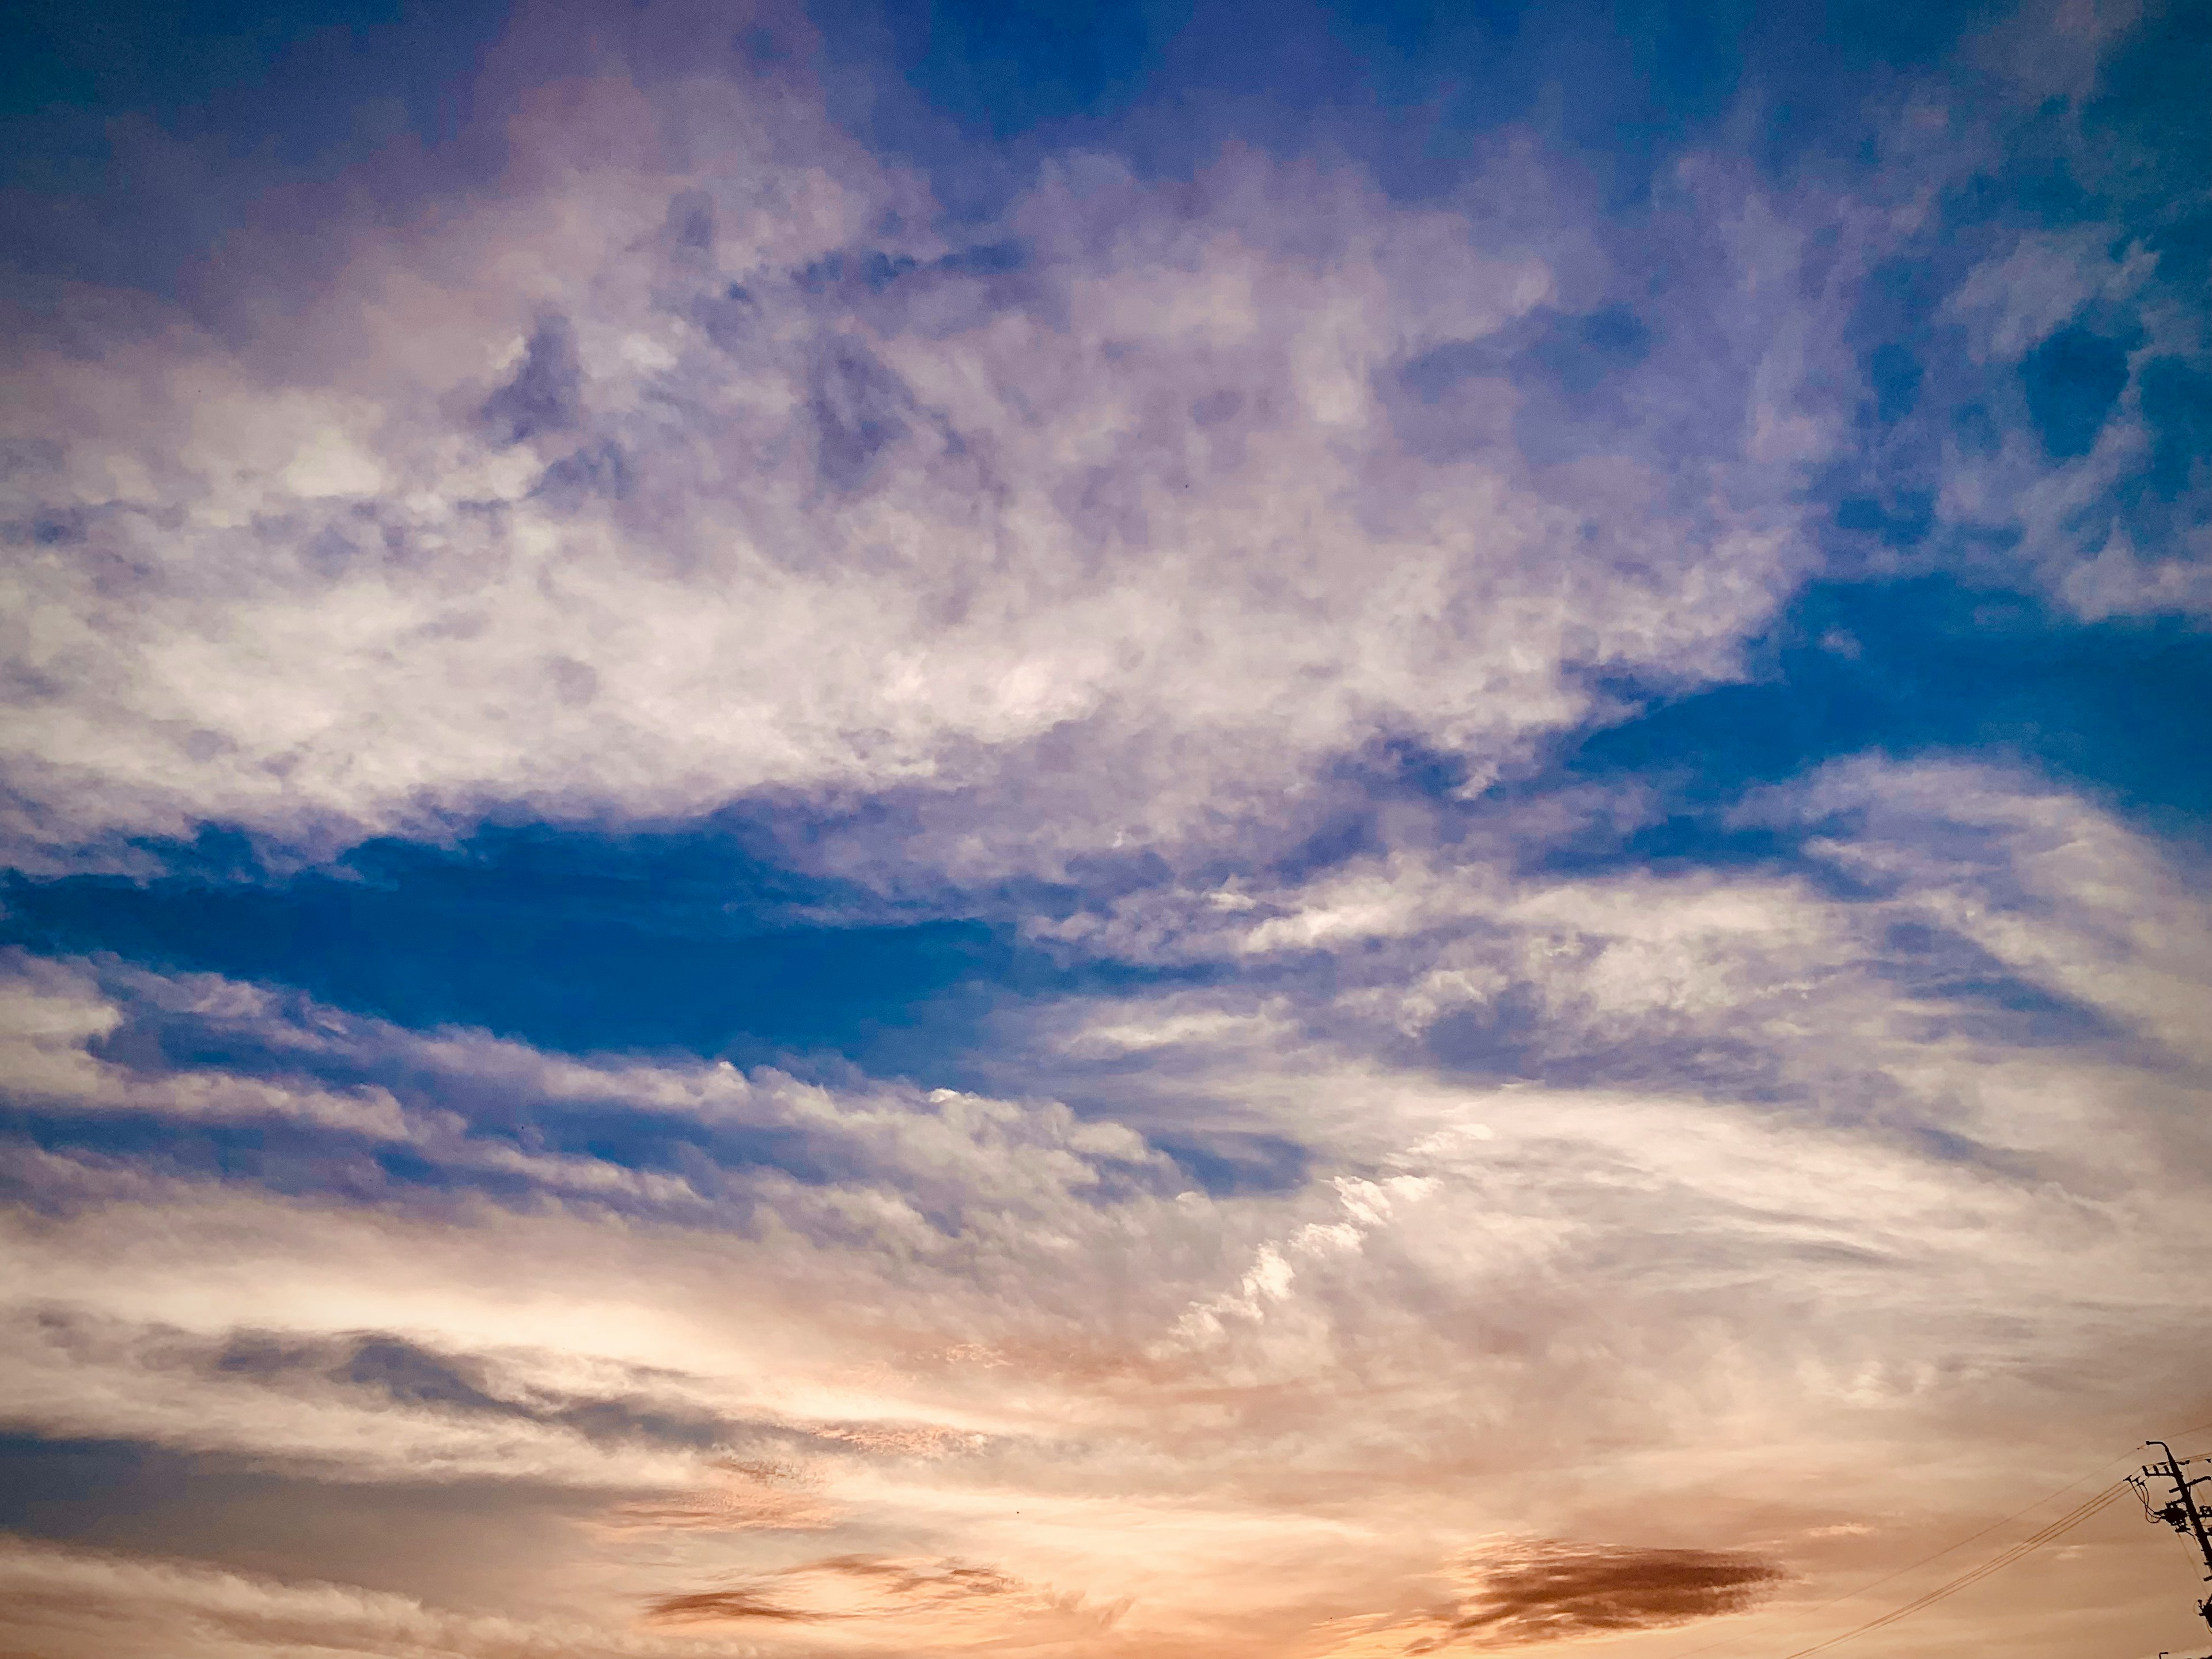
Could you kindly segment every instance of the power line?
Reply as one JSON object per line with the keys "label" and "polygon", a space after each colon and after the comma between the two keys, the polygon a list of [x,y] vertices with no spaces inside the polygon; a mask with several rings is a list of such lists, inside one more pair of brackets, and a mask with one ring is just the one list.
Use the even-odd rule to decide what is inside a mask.
{"label": "power line", "polygon": [[[2212,1582],[2212,1529],[2208,1529],[2208,1517],[2194,1499],[2193,1486],[2212,1481],[2212,1475],[2189,1479],[2180,1473],[2185,1460],[2177,1460],[2164,1442],[2150,1442],[2167,1454],[2162,1463],[2145,1468],[2141,1474],[2112,1483],[2041,1528],[1978,1565],[1903,1605],[1860,1626],[1787,1656],[1787,1659],[1806,1659],[1854,1638],[1904,1620],[2008,1567],[2095,1516],[2130,1490],[2141,1493],[2144,1479],[2163,1474],[2173,1482],[2177,1498],[2154,1516],[2192,1535],[2205,1559],[2208,1582]],[[2212,1596],[2198,1610],[2212,1625]]]}
{"label": "power line", "polygon": [[2126,1480],[2118,1480],[2100,1490],[2074,1510],[1990,1559],[1896,1608],[1856,1627],[1794,1652],[1786,1659],[1803,1659],[1905,1619],[2005,1568],[2101,1511],[2131,1489]]}
{"label": "power line", "polygon": [[[1867,1623],[1789,1656],[1789,1659],[1802,1659],[1902,1619],[1965,1589],[2017,1560],[2094,1516],[2132,1486],[2141,1492],[2140,1477],[2129,1477],[2100,1491],[2067,1514],[1967,1572]],[[1875,1589],[1979,1540],[2072,1490],[2118,1463],[2133,1459],[2133,1453],[2107,1460],[2073,1480],[1954,1543],[1812,1607],[1785,1615],[1792,1620],[1808,1618]],[[1775,1617],[1692,1649],[1676,1650],[1663,1659],[1695,1659],[1783,1621]],[[2200,1536],[2212,1528],[2212,1515],[2191,1501]],[[2146,1500],[2146,1511],[2154,1519],[2170,1519],[2179,1530],[2186,1524],[2163,1512],[2151,1512]],[[2183,1437],[2212,1429],[2209,1421],[2183,1431]],[[2212,1597],[2201,1610],[2212,1624]],[[2212,1569],[2212,1537],[2208,1537],[2206,1561]],[[2191,1484],[2212,1480],[2209,1475]]]}
{"label": "power line", "polygon": [[[1858,1597],[1958,1551],[2041,1507],[2135,1455],[2131,1453],[2107,1460],[2062,1486],[2046,1493],[2021,1508],[1935,1552],[1892,1571],[1814,1607],[1796,1611],[1786,1616],[1792,1619],[1808,1619]],[[1778,1617],[1731,1633],[1700,1646],[1665,1656],[1665,1659],[1693,1659],[1783,1620]]]}

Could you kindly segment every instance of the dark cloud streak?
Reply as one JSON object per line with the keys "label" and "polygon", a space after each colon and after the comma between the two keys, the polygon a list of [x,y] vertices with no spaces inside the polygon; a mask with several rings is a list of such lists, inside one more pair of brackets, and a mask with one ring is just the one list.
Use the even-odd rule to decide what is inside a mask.
{"label": "dark cloud streak", "polygon": [[1747,1555],[1690,1549],[1643,1548],[1547,1540],[1500,1552],[1480,1561],[1480,1587],[1449,1620],[1447,1634],[1408,1649],[1415,1653],[1437,1651],[1464,1638],[1483,1646],[1503,1646],[1668,1626],[1741,1611],[1786,1577],[1778,1565]]}

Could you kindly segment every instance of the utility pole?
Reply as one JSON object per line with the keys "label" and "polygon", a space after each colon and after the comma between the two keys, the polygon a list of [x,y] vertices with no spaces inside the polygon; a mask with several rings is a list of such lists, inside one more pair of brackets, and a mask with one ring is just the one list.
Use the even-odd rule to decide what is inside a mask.
{"label": "utility pole", "polygon": [[[2144,1466],[2140,1474],[2129,1479],[2142,1498],[2148,1517],[2166,1522],[2177,1532],[2191,1535],[2206,1566],[2205,1582],[2212,1583],[2212,1534],[2208,1534],[2207,1516],[2194,1497],[2193,1487],[2212,1482],[2212,1474],[2191,1479],[2183,1474],[2185,1465],[2202,1459],[2177,1459],[2167,1444],[2161,1441],[2145,1442],[2146,1446],[2156,1446],[2165,1455],[2160,1462]],[[2151,1508],[2150,1481],[2161,1479],[2171,1483],[2174,1495],[2172,1500],[2154,1510]],[[2212,1626],[2212,1595],[2198,1604],[2201,1616]]]}

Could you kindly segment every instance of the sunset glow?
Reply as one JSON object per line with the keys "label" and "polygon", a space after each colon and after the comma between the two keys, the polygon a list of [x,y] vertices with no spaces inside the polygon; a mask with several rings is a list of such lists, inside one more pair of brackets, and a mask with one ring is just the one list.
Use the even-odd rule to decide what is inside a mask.
{"label": "sunset glow", "polygon": [[59,10],[33,25],[7,118],[0,786],[0,1653],[43,1659],[1403,1658],[1525,1651],[1616,1659],[2137,1659],[2210,1650],[2195,1550],[2120,1486],[2152,1437],[2212,1453],[2212,744],[2211,28],[2187,5],[1555,7],[394,3]]}

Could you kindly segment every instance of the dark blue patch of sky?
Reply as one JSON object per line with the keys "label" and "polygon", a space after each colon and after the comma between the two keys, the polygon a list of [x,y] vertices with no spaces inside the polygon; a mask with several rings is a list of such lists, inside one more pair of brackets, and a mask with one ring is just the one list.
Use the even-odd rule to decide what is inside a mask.
{"label": "dark blue patch of sky", "polygon": [[729,1057],[741,1065],[805,1059],[851,1061],[878,1073],[936,1073],[936,1062],[969,1044],[981,1021],[1007,996],[1080,993],[1155,975],[1114,963],[1076,963],[1019,945],[1002,903],[965,915],[957,897],[926,910],[893,908],[848,885],[801,875],[747,848],[741,831],[714,824],[623,836],[556,826],[485,827],[452,848],[387,840],[363,844],[331,866],[276,878],[259,871],[239,841],[210,831],[198,846],[158,848],[170,867],[150,880],[92,875],[44,879],[7,874],[0,942],[54,956],[105,953],[152,966],[295,988],[333,1006],[418,1029],[445,1025],[480,1028],[557,1051],[665,1050]]}
{"label": "dark blue patch of sky", "polygon": [[12,223],[0,246],[0,278],[13,286],[58,278],[125,284],[168,295],[184,263],[206,252],[246,221],[271,185],[334,177],[401,136],[447,147],[471,123],[477,65],[508,15],[501,0],[54,0],[54,3],[10,8],[6,50],[0,52],[0,191]]}
{"label": "dark blue patch of sky", "polygon": [[1119,152],[1146,173],[1184,174],[1228,137],[1274,149],[1346,154],[1369,166],[1389,189],[1415,196],[1451,187],[1480,137],[1510,125],[1526,125],[1586,167],[1603,201],[1625,209],[1643,202],[1668,160],[1695,143],[1741,148],[1729,118],[1751,107],[1753,158],[1777,170],[1857,155],[1869,136],[1863,96],[1885,77],[1933,66],[2001,9],[1973,0],[1904,8],[1875,3],[1675,3],[1669,0],[1598,0],[1550,6],[1432,0],[1274,1],[1082,0],[1042,6],[1011,0],[951,0],[884,7],[841,0],[815,0],[848,124],[872,143],[922,163],[954,213],[988,217],[1043,155],[1077,147]]}
{"label": "dark blue patch of sky", "polygon": [[1838,757],[1871,751],[1899,757],[1971,751],[1978,760],[2014,761],[2087,791],[2157,833],[2200,842],[2212,828],[2212,760],[2200,711],[2212,706],[2212,636],[2175,618],[2080,623],[2021,593],[1978,590],[1942,576],[1893,583],[1819,583],[1802,592],[1754,652],[1751,678],[1649,703],[1637,716],[1579,736],[1563,760],[1567,778],[1641,777],[1659,786],[1681,814],[1619,845],[1621,857],[1758,857],[1780,849],[1771,832],[1721,830],[1713,813],[1754,785],[1781,781]]}
{"label": "dark blue patch of sky", "polygon": [[335,866],[277,879],[236,879],[237,870],[172,848],[173,871],[149,881],[83,876],[49,881],[10,878],[5,939],[47,953],[112,951],[133,961],[296,987],[334,1005],[419,1028],[449,1024],[480,1027],[567,1052],[643,1048],[757,1057],[784,1050],[872,1053],[931,1019],[971,1018],[962,993],[1016,974],[1008,940],[981,922],[933,917],[823,922],[802,914],[811,903],[835,909],[840,896],[746,855],[718,831],[613,837],[581,830],[488,828],[451,849],[386,840],[358,848]]}

